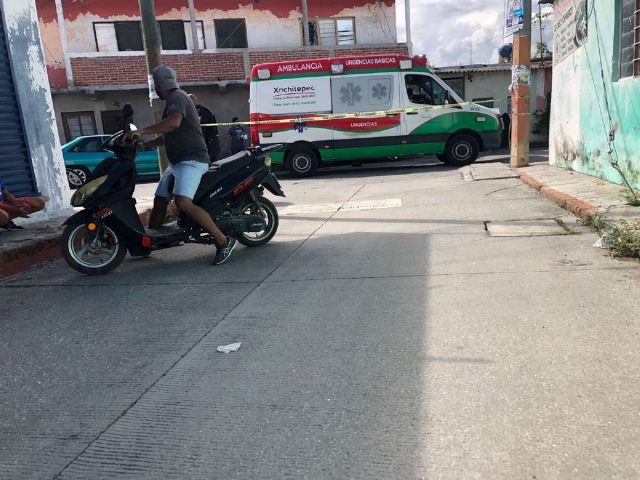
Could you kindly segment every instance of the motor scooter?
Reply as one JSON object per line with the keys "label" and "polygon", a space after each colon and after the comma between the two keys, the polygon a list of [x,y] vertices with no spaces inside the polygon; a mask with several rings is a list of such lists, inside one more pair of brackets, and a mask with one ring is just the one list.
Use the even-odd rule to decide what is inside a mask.
{"label": "motor scooter", "polygon": [[[120,265],[128,252],[133,257],[149,256],[153,251],[194,243],[213,245],[215,240],[191,218],[180,212],[176,223],[156,229],[145,229],[136,210],[136,201],[133,197],[137,177],[135,163],[137,144],[124,139],[125,132],[121,131],[108,138],[102,145],[103,149],[116,155],[101,162],[88,177],[86,183],[76,190],[71,200],[71,206],[84,208],[66,220],[61,242],[63,257],[70,266],[83,274],[94,275],[106,274]],[[243,245],[253,247],[266,244],[275,236],[279,223],[278,212],[273,203],[264,196],[264,190],[281,197],[285,196],[277,179],[271,172],[270,153],[281,149],[281,144],[264,148],[254,147],[212,164],[201,180],[193,201],[209,213],[216,224],[225,235],[236,238]]]}

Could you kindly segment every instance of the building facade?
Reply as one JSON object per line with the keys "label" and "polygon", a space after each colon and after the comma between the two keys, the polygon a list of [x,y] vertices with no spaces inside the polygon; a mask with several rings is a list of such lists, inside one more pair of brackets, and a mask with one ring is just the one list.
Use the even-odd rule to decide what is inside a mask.
{"label": "building facade", "polygon": [[[640,49],[637,44],[640,40],[640,0],[563,0],[556,5],[554,12],[554,46],[561,49],[553,73],[555,86],[552,97],[550,154],[551,164],[619,183],[623,182],[622,175],[610,164],[616,161],[629,184],[640,189]],[[572,7],[584,11],[584,22],[586,29],[579,29],[576,43],[563,43],[562,30],[569,30],[558,24],[567,18],[566,12]]]}
{"label": "building facade", "polygon": [[[476,65],[436,68],[435,72],[441,78],[466,101],[473,102],[482,102],[481,105],[491,108],[498,109],[500,114],[506,113],[511,115],[511,94],[509,89],[512,79],[511,64],[502,63],[490,65]],[[552,88],[552,66],[550,62],[541,63],[533,62],[531,68],[531,90],[530,109],[532,113],[530,138],[532,143],[546,143],[549,139],[549,111]]]}
{"label": "building facade", "polygon": [[[192,30],[188,0],[154,0],[162,46],[163,63],[176,69],[181,87],[197,95],[201,103],[211,109],[219,121],[230,121],[234,116],[249,120],[249,90],[246,79],[254,65],[269,61],[385,53],[407,53],[407,45],[397,43],[394,0],[328,0],[309,2],[308,13],[311,46],[303,47],[301,4],[299,0],[280,0],[276,2],[240,0],[230,3],[208,0],[194,0],[197,46]],[[80,135],[117,132],[123,104],[130,103],[134,110],[134,120],[139,127],[153,122],[149,104],[147,72],[142,40],[138,2],[129,0],[98,2],[71,0],[37,0],[39,14],[60,138],[66,142]]]}
{"label": "building facade", "polygon": [[0,86],[0,175],[10,192],[17,196],[42,195],[49,197],[46,210],[33,216],[34,221],[59,214],[70,208],[68,203],[70,197],[55,120],[52,100],[38,25],[38,17],[34,0],[0,0],[0,75],[2,79]]}

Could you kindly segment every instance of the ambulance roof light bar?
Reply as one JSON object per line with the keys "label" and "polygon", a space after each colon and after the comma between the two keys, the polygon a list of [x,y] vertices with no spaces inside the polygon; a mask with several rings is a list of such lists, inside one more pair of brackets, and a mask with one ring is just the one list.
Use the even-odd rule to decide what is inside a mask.
{"label": "ambulance roof light bar", "polygon": [[339,75],[344,73],[344,66],[345,65],[336,63],[331,65],[331,73],[335,75]]}
{"label": "ambulance roof light bar", "polygon": [[401,70],[409,70],[413,67],[413,63],[411,59],[403,59],[402,61],[401,59],[399,65]]}
{"label": "ambulance roof light bar", "polygon": [[268,69],[259,69],[257,73],[258,73],[258,78],[261,80],[265,80],[270,78],[271,77],[270,70]]}

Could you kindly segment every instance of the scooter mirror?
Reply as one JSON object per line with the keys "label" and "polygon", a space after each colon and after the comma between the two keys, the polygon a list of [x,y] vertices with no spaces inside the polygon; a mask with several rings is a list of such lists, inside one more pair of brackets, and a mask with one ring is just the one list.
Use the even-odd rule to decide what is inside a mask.
{"label": "scooter mirror", "polygon": [[129,131],[136,131],[137,129],[137,127],[133,124],[129,124]]}

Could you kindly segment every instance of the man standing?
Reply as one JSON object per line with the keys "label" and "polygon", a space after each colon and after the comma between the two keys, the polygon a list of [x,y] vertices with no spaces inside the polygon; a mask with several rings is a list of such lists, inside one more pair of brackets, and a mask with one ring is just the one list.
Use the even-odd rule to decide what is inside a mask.
{"label": "man standing", "polygon": [[[243,150],[244,150],[244,142],[245,132],[244,128],[240,125],[236,124],[231,127],[228,132],[227,141],[227,145],[232,154],[233,155]],[[231,122],[235,123],[238,122],[238,117],[234,117]]]}
{"label": "man standing", "polygon": [[[154,134],[158,135],[152,140],[140,143],[140,150],[164,145],[170,165],[161,178],[155,194],[154,204],[149,222],[149,228],[158,228],[163,225],[168,205],[173,195],[177,207],[194,220],[213,237],[217,247],[217,252],[212,264],[217,265],[223,263],[231,254],[238,242],[234,239],[226,237],[215,224],[209,214],[202,208],[194,204],[193,200],[202,176],[208,171],[210,161],[195,106],[184,91],[179,88],[176,79],[176,72],[169,67],[162,65],[152,70],[156,93],[166,103],[161,122],[139,130],[127,133],[126,138],[136,140],[143,135]],[[174,178],[175,183],[171,192],[169,187]]]}
{"label": "man standing", "polygon": [[[203,136],[204,136],[211,162],[217,161],[220,150],[220,143],[218,135],[218,128],[214,126],[215,127],[202,127]],[[189,97],[195,106],[199,117],[200,124],[206,124],[217,123],[215,116],[209,109],[199,104],[197,97],[193,94],[189,94]]]}

